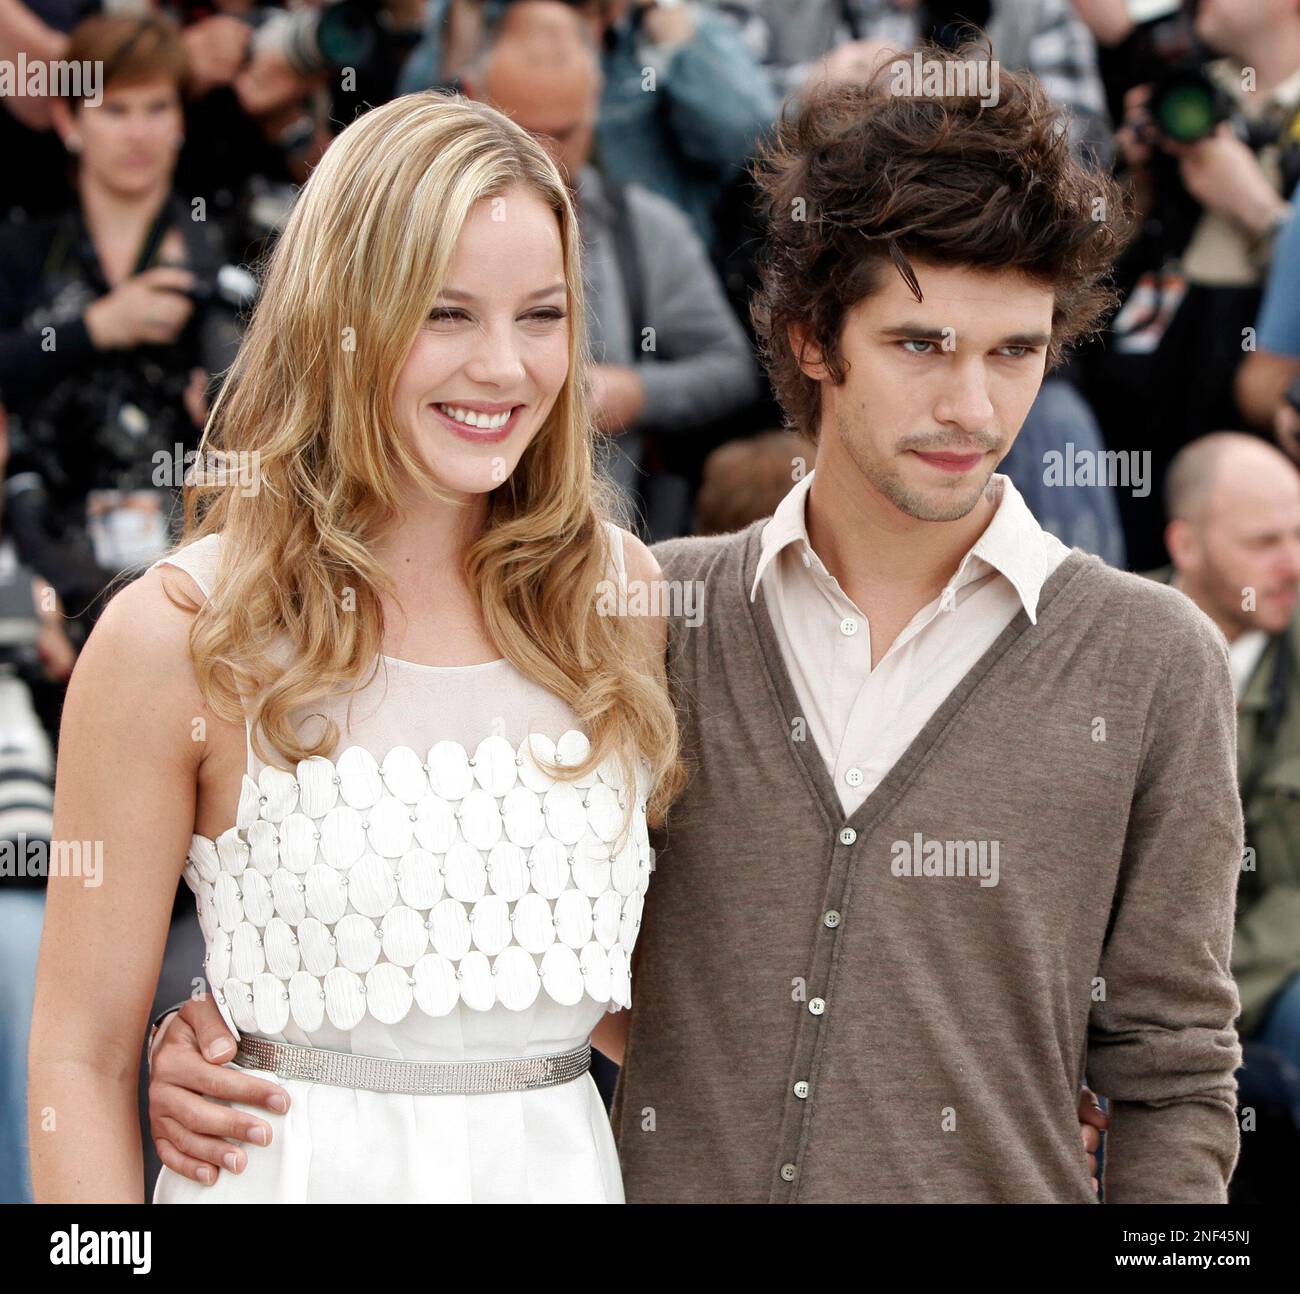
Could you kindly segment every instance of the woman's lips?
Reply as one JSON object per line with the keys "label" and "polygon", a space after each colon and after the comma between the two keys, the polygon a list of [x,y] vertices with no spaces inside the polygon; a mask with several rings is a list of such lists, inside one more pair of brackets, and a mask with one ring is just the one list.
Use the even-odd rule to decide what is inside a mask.
{"label": "woman's lips", "polygon": [[436,403],[431,406],[438,417],[458,436],[473,443],[497,443],[506,439],[513,431],[525,406],[519,405],[512,410],[508,419],[500,428],[492,429],[470,427],[447,416]]}
{"label": "woman's lips", "polygon": [[921,459],[942,471],[952,474],[961,474],[974,469],[984,459],[984,454],[980,452],[962,455],[947,453],[929,453],[918,451],[912,451]]}

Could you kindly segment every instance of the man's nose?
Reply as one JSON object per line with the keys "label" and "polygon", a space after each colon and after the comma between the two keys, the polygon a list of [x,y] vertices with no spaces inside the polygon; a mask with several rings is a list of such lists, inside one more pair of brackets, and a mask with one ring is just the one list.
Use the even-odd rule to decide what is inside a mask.
{"label": "man's nose", "polygon": [[985,432],[992,424],[994,411],[989,395],[983,365],[977,361],[963,362],[959,359],[952,365],[940,398],[935,409],[935,417],[944,424],[958,427],[967,433]]}
{"label": "man's nose", "polygon": [[1282,550],[1281,565],[1283,578],[1300,583],[1300,537],[1287,541]]}

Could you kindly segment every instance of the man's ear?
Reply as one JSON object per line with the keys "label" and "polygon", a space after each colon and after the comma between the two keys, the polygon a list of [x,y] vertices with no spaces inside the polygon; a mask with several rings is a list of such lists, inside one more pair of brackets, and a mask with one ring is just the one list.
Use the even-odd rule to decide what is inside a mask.
{"label": "man's ear", "polygon": [[821,348],[809,338],[805,325],[791,322],[787,327],[787,340],[802,372],[812,380],[823,381],[829,377]]}
{"label": "man's ear", "polygon": [[66,100],[60,97],[52,97],[50,103],[51,123],[63,144],[67,147],[70,139],[78,134],[77,122]]}
{"label": "man's ear", "polygon": [[1199,565],[1197,551],[1198,547],[1192,527],[1185,520],[1175,519],[1167,524],[1165,531],[1165,543],[1176,571],[1183,572],[1195,569]]}

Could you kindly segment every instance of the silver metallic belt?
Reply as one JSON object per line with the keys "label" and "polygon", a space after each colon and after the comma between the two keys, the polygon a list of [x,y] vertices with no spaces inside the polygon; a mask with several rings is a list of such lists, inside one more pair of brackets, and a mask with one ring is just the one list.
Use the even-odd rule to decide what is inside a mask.
{"label": "silver metallic belt", "polygon": [[469,1095],[533,1090],[562,1084],[579,1078],[590,1069],[591,1049],[589,1042],[569,1051],[524,1058],[459,1062],[428,1062],[391,1059],[276,1042],[258,1037],[241,1037],[234,1059],[247,1067],[272,1071],[281,1079],[301,1080],[384,1093],[422,1095],[464,1094]]}

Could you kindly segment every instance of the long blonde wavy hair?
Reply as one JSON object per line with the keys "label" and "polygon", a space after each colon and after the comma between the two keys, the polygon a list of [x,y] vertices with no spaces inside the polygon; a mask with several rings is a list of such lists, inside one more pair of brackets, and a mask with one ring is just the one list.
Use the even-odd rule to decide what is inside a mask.
{"label": "long blonde wavy hair", "polygon": [[[506,659],[573,709],[592,741],[588,758],[578,767],[547,766],[556,778],[576,779],[613,756],[631,786],[638,754],[649,762],[651,782],[647,819],[657,825],[685,780],[675,716],[657,653],[647,653],[644,627],[628,616],[602,614],[598,593],[612,560],[605,521],[614,515],[610,487],[593,471],[594,438],[586,402],[587,345],[577,220],[567,187],[544,148],[510,119],[486,105],[438,91],[402,97],[363,115],[333,141],[300,194],[265,268],[263,287],[240,350],[215,400],[198,449],[198,464],[254,461],[257,489],[241,485],[238,472],[193,474],[185,483],[182,546],[217,531],[223,536],[214,597],[196,611],[189,642],[199,687],[214,712],[235,722],[248,715],[254,747],[267,764],[265,740],[289,762],[331,751],[340,734],[332,721],[314,744],[305,742],[290,712],[324,695],[364,686],[379,668],[384,625],[378,589],[395,596],[393,583],[371,554],[371,542],[399,522],[398,490],[407,476],[436,498],[448,498],[408,447],[393,410],[396,378],[447,274],[461,228],[475,203],[523,183],[554,210],[562,236],[569,319],[569,370],[552,410],[509,478],[489,493],[485,528],[466,553],[465,572],[491,639]],[[284,632],[293,649],[287,665],[272,656],[272,642]]]}

